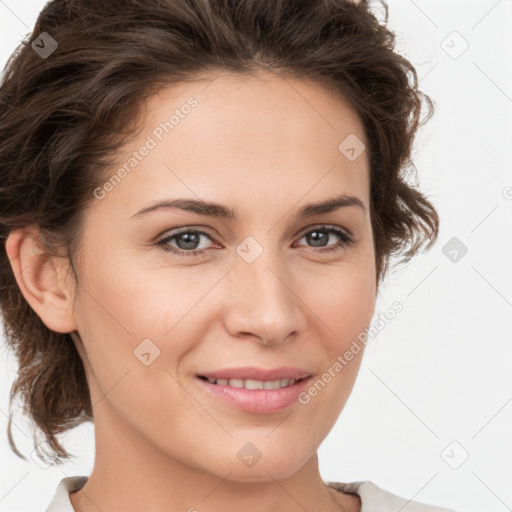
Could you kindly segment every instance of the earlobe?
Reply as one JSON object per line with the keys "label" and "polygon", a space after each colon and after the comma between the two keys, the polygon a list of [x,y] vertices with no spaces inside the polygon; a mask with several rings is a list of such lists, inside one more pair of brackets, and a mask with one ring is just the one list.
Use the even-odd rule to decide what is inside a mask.
{"label": "earlobe", "polygon": [[8,236],[6,242],[6,251],[18,285],[24,297],[35,312],[49,329],[61,333],[68,333],[77,329],[77,325],[73,315],[72,300],[71,293],[63,286],[67,271],[65,258],[52,258],[47,255],[40,244],[39,232],[38,227],[12,231]]}

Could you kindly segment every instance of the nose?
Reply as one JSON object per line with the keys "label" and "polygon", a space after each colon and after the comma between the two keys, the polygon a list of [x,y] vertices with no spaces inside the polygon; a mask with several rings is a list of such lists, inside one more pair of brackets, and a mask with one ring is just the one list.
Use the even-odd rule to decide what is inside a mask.
{"label": "nose", "polygon": [[266,249],[254,261],[250,262],[239,256],[235,257],[234,267],[227,275],[224,285],[228,287],[225,291],[225,297],[229,298],[226,304],[225,318],[226,328],[232,336],[240,338],[253,338],[266,345],[275,345],[289,341],[304,329],[306,322],[303,312],[304,308],[304,297],[300,297],[300,290],[294,290],[293,274],[290,268],[286,266],[283,257],[276,252]]}

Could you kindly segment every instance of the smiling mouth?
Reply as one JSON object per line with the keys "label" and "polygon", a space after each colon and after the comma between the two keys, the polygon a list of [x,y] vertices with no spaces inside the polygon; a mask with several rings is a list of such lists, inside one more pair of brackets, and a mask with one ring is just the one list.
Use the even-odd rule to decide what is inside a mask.
{"label": "smiling mouth", "polygon": [[265,380],[245,379],[231,378],[231,379],[207,377],[199,375],[199,378],[212,384],[222,386],[229,386],[235,388],[243,388],[251,390],[273,390],[290,387],[308,378],[308,376],[300,379],[289,378],[284,378],[273,380]]}

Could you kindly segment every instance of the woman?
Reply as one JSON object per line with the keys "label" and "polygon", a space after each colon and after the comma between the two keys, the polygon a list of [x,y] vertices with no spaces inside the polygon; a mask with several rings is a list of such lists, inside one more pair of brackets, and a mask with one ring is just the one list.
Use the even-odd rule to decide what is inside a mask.
{"label": "woman", "polygon": [[[45,441],[37,447],[40,457],[59,462],[69,457],[56,436],[84,421],[95,422],[95,464],[90,476],[62,479],[47,511],[187,510],[348,511],[447,510],[402,499],[370,482],[324,483],[319,475],[317,451],[349,398],[364,350],[360,349],[341,361],[373,318],[376,295],[392,254],[406,260],[436,241],[439,221],[434,205],[405,181],[423,103],[432,111],[432,101],[418,90],[415,69],[393,50],[394,35],[374,17],[366,2],[274,0],[102,1],[95,0],[49,1],[38,19],[30,42],[10,62],[0,93],[0,166],[1,303],[8,342],[21,363],[11,396],[20,395]],[[17,450],[8,425],[9,443]]]}

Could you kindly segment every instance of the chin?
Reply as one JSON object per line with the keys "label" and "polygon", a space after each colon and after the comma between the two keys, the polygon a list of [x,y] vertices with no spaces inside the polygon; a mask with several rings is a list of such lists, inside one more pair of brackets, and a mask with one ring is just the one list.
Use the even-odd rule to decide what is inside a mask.
{"label": "chin", "polygon": [[[291,476],[301,469],[307,461],[309,457],[305,454],[300,455],[293,445],[287,453],[282,447],[273,449],[270,445],[258,453],[251,445],[245,446],[245,451],[240,450],[234,458],[230,455],[224,454],[225,458],[222,464],[217,464],[215,468],[212,468],[214,473],[224,478],[229,474],[227,479],[231,481],[242,482],[266,482],[274,480],[282,480]],[[222,454],[216,459],[219,461]]]}
{"label": "chin", "polygon": [[271,464],[263,465],[258,468],[255,466],[252,468],[232,470],[227,479],[234,482],[245,482],[249,483],[262,482],[267,482],[277,480],[283,480],[289,478],[299,470],[301,466],[283,466],[282,461],[281,463],[277,462],[276,464]]}

